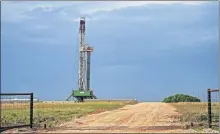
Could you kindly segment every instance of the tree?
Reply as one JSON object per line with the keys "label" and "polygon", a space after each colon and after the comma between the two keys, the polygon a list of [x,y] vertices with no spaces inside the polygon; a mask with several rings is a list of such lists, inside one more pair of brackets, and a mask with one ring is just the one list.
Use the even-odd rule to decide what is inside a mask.
{"label": "tree", "polygon": [[199,98],[188,95],[180,94],[175,94],[175,95],[164,98],[162,102],[168,103],[183,102],[200,102],[200,99]]}

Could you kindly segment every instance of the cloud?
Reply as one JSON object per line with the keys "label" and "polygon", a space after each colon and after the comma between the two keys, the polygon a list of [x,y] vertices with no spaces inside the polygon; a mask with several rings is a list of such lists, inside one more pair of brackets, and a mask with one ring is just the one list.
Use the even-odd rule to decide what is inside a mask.
{"label": "cloud", "polygon": [[149,4],[160,4],[158,5],[167,4],[165,5],[174,4],[179,4],[194,5],[200,5],[206,2],[202,2],[188,1],[189,2],[181,1],[150,1],[129,1],[123,2],[125,1],[115,2],[111,2],[107,1],[109,2],[95,2],[92,4],[88,6],[87,4],[86,9],[87,10],[82,10],[85,8],[83,8],[79,11],[83,14],[91,15],[101,11],[108,11],[108,12],[125,8],[132,7],[136,7],[143,6]]}
{"label": "cloud", "polygon": [[126,8],[131,7],[136,7],[143,6],[149,4],[184,4],[196,6],[204,3],[206,2],[186,1],[188,2],[182,1],[168,1],[164,2],[160,1],[121,1],[109,2],[111,1],[105,2],[72,2],[62,2],[58,1],[54,2],[49,2],[43,1],[39,2],[33,1],[35,2],[4,2],[6,1],[2,2],[2,21],[13,22],[21,22],[29,19],[33,19],[33,12],[41,12],[41,15],[45,13],[49,13],[56,12],[57,18],[60,18],[61,16],[65,16],[67,20],[68,17],[70,21],[74,21],[77,17],[74,19],[74,16],[79,16],[84,15],[92,17],[95,17],[95,19],[93,18],[95,20],[99,19],[94,16],[93,15],[99,12],[109,12]]}
{"label": "cloud", "polygon": [[[2,21],[4,22],[8,22],[13,23],[22,22],[31,19],[36,18],[36,16],[33,16],[32,13],[37,12],[41,12],[42,14],[46,12],[47,13],[56,11],[59,9],[63,9],[59,11],[62,15],[66,15],[65,14],[62,10],[66,8],[66,7],[70,7],[79,4],[83,3],[81,2],[49,2],[43,1],[39,2],[35,1],[30,2],[30,1],[21,2],[21,1],[16,2],[12,1],[3,1],[1,7],[2,5]],[[60,17],[58,16],[57,16],[58,18]]]}
{"label": "cloud", "polygon": [[[78,31],[78,23],[73,23],[79,21],[80,14],[87,14],[93,14],[87,16],[86,21],[90,23],[87,28],[88,42],[95,40],[94,43],[98,53],[101,51],[105,52],[114,51],[119,53],[118,50],[124,50],[124,45],[117,45],[120,44],[134,44],[138,43],[140,47],[130,49],[126,49],[125,53],[136,53],[132,51],[145,51],[141,47],[150,47],[150,49],[158,49],[169,50],[170,48],[191,46],[191,44],[199,44],[203,41],[216,40],[216,34],[212,35],[214,30],[208,28],[206,17],[212,16],[209,11],[216,11],[203,7],[207,6],[198,6],[205,2],[188,2],[180,1],[174,2],[170,1],[164,2],[135,1],[125,2],[120,2],[44,2],[5,2],[3,20],[7,18],[5,9],[10,10],[5,7],[11,7],[11,11],[17,9],[21,16],[25,17],[21,20],[25,23],[16,24],[16,30],[12,30],[4,33],[8,33],[7,35],[13,33],[13,36],[22,40],[30,42],[37,42],[41,43],[45,42],[62,45],[66,44],[71,45],[70,41],[73,40],[72,37],[77,37]],[[31,19],[24,21],[25,18],[32,17]],[[164,45],[165,40],[170,45]],[[172,5],[173,4],[182,4],[182,6]],[[210,19],[213,23],[213,18],[209,18]],[[152,40],[156,38],[161,40]],[[13,17],[9,20],[13,21]],[[150,44],[158,44],[156,45],[148,45]],[[22,32],[23,36],[20,36]],[[131,46],[125,46],[129,48]],[[9,12],[12,13],[16,13],[16,12]],[[200,22],[205,22],[204,24]]]}
{"label": "cloud", "polygon": [[54,6],[48,5],[43,5],[41,4],[34,7],[35,8],[30,8],[29,11],[32,12],[35,10],[43,10],[45,12],[50,12],[55,10],[56,8]]}
{"label": "cloud", "polygon": [[[2,31],[4,33],[2,39],[4,63],[5,89],[13,89],[22,87],[22,83],[29,82],[28,89],[38,89],[50,91],[58,91],[61,89],[66,89],[63,95],[68,94],[72,85],[77,86],[77,68],[77,63],[78,49],[78,23],[79,16],[88,14],[86,30],[86,43],[93,45],[95,50],[92,54],[92,65],[91,70],[92,86],[97,93],[109,91],[117,93],[122,89],[126,89],[126,93],[133,95],[132,89],[138,89],[141,93],[148,89],[153,89],[153,93],[160,92],[161,89],[169,91],[174,88],[180,86],[173,86],[173,81],[180,76],[184,76],[180,81],[187,80],[185,85],[190,85],[189,77],[197,80],[195,74],[204,74],[208,66],[215,75],[217,62],[202,65],[202,61],[209,61],[216,60],[218,40],[218,5],[203,5],[199,2],[187,2],[180,5],[181,2],[94,2],[45,2],[3,2]],[[203,81],[196,81],[199,83],[206,83],[209,78],[213,81],[211,76],[205,77],[198,75],[198,78],[208,78]],[[198,89],[205,88],[208,84],[205,84]],[[106,80],[99,84],[101,79]],[[40,82],[39,86],[39,78],[43,78]],[[195,69],[190,72],[189,68]],[[12,87],[11,81],[15,83]],[[168,76],[174,79],[167,79]],[[191,57],[197,56],[196,59]],[[189,87],[193,89],[197,88]],[[201,71],[195,72],[197,70]]]}

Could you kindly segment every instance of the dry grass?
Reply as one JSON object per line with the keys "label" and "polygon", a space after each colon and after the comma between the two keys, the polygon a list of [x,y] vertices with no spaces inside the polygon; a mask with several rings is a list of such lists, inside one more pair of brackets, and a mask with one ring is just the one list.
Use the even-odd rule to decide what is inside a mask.
{"label": "dry grass", "polygon": [[[68,121],[74,118],[78,118],[87,114],[96,113],[98,112],[110,110],[122,107],[128,104],[133,104],[136,102],[132,102],[128,101],[129,102],[94,102],[74,103],[34,103],[34,126],[38,127],[42,127],[44,125],[42,124],[47,124],[48,127],[53,127],[60,123],[67,121]],[[3,124],[2,125],[4,126],[22,123],[23,124],[28,124],[29,122],[29,104],[27,103],[25,104],[6,104],[2,105],[2,112],[1,119]]]}
{"label": "dry grass", "polygon": [[[180,120],[183,123],[192,123],[196,124],[201,127],[206,127],[207,129],[208,119],[208,106],[206,101],[206,103],[202,102],[195,102],[191,103],[187,102],[182,103],[184,102],[180,103],[171,103],[177,110],[177,112],[181,113]],[[215,102],[216,103],[212,103],[212,121],[214,125],[218,125],[219,121],[219,103]]]}

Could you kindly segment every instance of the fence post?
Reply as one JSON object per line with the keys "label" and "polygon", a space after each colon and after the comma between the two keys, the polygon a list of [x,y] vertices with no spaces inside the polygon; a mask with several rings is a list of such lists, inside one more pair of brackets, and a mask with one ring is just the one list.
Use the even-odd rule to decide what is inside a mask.
{"label": "fence post", "polygon": [[220,89],[218,89],[218,95],[219,105],[218,103],[219,107],[219,122],[218,120],[219,126],[219,134],[220,132]]}
{"label": "fence post", "polygon": [[1,129],[2,119],[1,121],[2,117],[2,107],[1,103],[2,101],[1,97],[2,95],[0,93],[0,133],[1,131],[2,127]]}
{"label": "fence post", "polygon": [[33,126],[33,93],[31,93],[30,96],[30,128],[34,127]]}
{"label": "fence post", "polygon": [[208,127],[210,128],[213,126],[211,125],[212,121],[211,108],[211,93],[210,89],[207,90],[208,96]]}

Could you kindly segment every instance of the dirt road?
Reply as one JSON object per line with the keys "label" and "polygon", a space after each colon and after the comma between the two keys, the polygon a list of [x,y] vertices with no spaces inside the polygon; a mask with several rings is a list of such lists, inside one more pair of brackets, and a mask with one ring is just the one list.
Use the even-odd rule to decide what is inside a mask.
{"label": "dirt road", "polygon": [[123,108],[119,109],[96,114],[89,115],[60,125],[59,127],[64,129],[59,129],[51,131],[47,131],[50,133],[69,133],[78,132],[76,133],[83,132],[102,132],[100,133],[107,132],[143,132],[187,132],[190,130],[183,130],[181,125],[179,121],[179,116],[180,116],[171,105],[163,103],[137,103],[139,104],[126,106]]}

